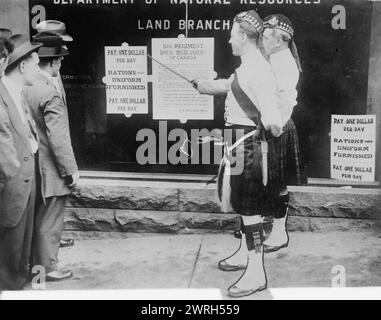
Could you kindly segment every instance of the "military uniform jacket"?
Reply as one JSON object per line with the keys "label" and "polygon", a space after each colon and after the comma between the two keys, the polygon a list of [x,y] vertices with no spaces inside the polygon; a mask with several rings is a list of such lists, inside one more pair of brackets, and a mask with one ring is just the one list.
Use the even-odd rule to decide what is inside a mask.
{"label": "military uniform jacket", "polygon": [[69,127],[68,112],[67,107],[63,100],[61,95],[57,90],[51,80],[40,72],[33,86],[26,88],[26,99],[31,109],[32,114],[36,124],[37,130],[40,137],[39,161],[41,170],[42,194],[44,198],[68,195],[71,191],[65,183],[65,177],[74,174],[78,169],[72,147]]}

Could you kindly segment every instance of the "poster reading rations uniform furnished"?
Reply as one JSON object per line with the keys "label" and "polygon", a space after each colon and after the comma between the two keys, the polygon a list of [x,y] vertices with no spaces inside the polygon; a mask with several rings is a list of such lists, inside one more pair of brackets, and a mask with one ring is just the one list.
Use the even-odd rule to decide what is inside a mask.
{"label": "poster reading rations uniform furnished", "polygon": [[104,81],[106,85],[107,111],[108,114],[124,114],[128,115],[137,114],[148,114],[148,97],[147,74],[147,47],[136,46],[134,47],[127,46],[118,46],[105,47],[105,63],[106,75]]}
{"label": "poster reading rations uniform furnished", "polygon": [[349,181],[368,182],[375,182],[375,165],[376,143],[376,115],[351,116],[343,115],[332,115],[332,121],[331,144],[331,177],[334,179]]}
{"label": "poster reading rations uniform furnished", "polygon": [[[186,120],[214,120],[214,97],[201,95],[193,88],[192,84],[153,61],[152,69],[153,71],[153,119],[188,121]],[[166,39],[152,39],[152,54],[153,58],[190,80],[197,78],[212,79],[214,72],[214,38],[168,38]]]}

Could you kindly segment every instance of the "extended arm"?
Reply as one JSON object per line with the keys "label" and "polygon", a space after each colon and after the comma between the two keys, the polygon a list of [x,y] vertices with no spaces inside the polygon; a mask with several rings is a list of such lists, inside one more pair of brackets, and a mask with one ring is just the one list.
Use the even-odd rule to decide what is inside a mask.
{"label": "extended arm", "polygon": [[195,85],[195,87],[199,92],[200,94],[213,95],[223,95],[228,93],[230,89],[230,86],[233,80],[233,75],[232,77],[228,79],[208,80],[197,79],[193,81]]}

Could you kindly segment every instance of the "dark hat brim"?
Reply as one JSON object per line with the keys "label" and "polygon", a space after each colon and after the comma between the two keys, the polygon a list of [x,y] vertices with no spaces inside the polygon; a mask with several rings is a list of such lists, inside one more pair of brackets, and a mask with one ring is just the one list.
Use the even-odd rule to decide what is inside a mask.
{"label": "dark hat brim", "polygon": [[14,49],[14,50],[9,57],[8,65],[7,68],[14,65],[24,58],[30,54],[34,52],[37,52],[39,48],[43,46],[43,44],[38,42],[31,43],[29,42],[25,42],[25,43],[18,47]]}
{"label": "dark hat brim", "polygon": [[[64,34],[60,34],[56,32],[52,31],[40,31],[43,32],[48,32],[52,34],[54,34],[58,36],[63,40],[61,41],[68,42],[73,42],[74,40],[70,35]],[[35,39],[37,35],[35,35],[34,34],[33,39]]]}
{"label": "dark hat brim", "polygon": [[38,56],[41,58],[52,58],[65,56],[69,55],[69,51],[62,47],[61,47],[59,51],[57,52],[51,51],[55,49],[54,48],[50,48],[42,47],[38,50]]}

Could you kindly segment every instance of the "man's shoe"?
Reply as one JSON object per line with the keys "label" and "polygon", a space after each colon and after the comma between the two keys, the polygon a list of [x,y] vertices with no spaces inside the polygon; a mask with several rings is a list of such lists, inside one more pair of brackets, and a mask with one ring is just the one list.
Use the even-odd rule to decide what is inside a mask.
{"label": "man's shoe", "polygon": [[226,259],[222,260],[218,263],[218,268],[223,271],[228,272],[232,272],[241,270],[245,270],[246,268],[246,266],[244,265],[231,265],[226,262]]}
{"label": "man's shoe", "polygon": [[75,244],[74,239],[62,239],[60,243],[60,248],[72,247]]}
{"label": "man's shoe", "polygon": [[73,272],[70,270],[59,270],[48,273],[46,276],[46,281],[49,282],[53,282],[65,280],[70,278],[73,277]]}

